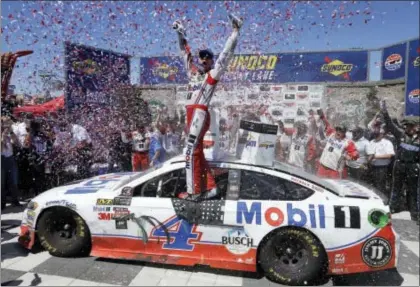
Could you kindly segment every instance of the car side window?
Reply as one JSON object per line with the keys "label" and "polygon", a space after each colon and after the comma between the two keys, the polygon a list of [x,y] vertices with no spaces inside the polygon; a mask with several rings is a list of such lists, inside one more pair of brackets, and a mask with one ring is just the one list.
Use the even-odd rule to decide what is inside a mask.
{"label": "car side window", "polygon": [[160,197],[175,197],[178,192],[182,192],[182,188],[185,188],[186,183],[185,178],[185,169],[180,169],[163,174],[153,178],[142,184],[134,188],[133,197],[157,197],[159,189],[160,191]]}
{"label": "car side window", "polygon": [[315,192],[307,188],[281,178],[257,172],[249,171],[243,171],[241,177],[240,199],[251,200],[281,200],[294,201],[303,200],[311,196]]}

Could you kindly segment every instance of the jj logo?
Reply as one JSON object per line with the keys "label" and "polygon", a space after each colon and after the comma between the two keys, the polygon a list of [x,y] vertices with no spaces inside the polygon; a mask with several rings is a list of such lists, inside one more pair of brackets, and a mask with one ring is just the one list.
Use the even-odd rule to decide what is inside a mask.
{"label": "jj logo", "polygon": [[383,238],[378,237],[374,237],[365,242],[362,249],[362,256],[363,260],[368,266],[376,268],[382,267],[386,265],[390,262],[393,253],[391,244]]}
{"label": "jj logo", "polygon": [[372,246],[371,249],[371,254],[370,258],[373,260],[381,260],[383,258],[383,254],[384,248],[383,246]]}

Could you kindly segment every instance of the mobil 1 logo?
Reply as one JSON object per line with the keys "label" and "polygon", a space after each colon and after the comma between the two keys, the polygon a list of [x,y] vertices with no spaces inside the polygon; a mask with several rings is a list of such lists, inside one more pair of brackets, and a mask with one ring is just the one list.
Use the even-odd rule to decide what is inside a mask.
{"label": "mobil 1 logo", "polygon": [[341,228],[360,229],[361,227],[361,222],[360,211],[359,207],[355,206],[334,206],[334,216],[335,228]]}
{"label": "mobil 1 logo", "polygon": [[375,268],[379,268],[384,266],[389,263],[389,262],[392,257],[392,248],[389,242],[383,238],[377,237],[373,237],[365,242],[363,246],[361,255],[364,262],[369,266]]}

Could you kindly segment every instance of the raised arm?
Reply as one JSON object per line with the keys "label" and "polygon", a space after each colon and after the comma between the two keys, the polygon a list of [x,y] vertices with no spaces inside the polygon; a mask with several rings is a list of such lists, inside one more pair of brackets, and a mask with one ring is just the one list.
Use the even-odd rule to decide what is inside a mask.
{"label": "raised arm", "polygon": [[242,20],[230,14],[229,17],[233,27],[232,33],[228,39],[223,50],[218,57],[217,61],[216,61],[214,69],[211,70],[210,73],[211,76],[214,80],[219,81],[224,72],[227,70],[230,61],[234,55],[234,51],[237,45],[239,33],[239,29],[241,28],[242,24]]}
{"label": "raised arm", "polygon": [[190,46],[188,44],[186,37],[186,33],[185,29],[182,24],[181,21],[178,20],[173,23],[173,29],[176,30],[178,37],[179,45],[181,53],[187,73],[189,78],[194,74],[198,72],[198,68],[194,65]]}
{"label": "raised arm", "polygon": [[393,134],[396,139],[401,139],[404,135],[404,131],[394,124],[387,110],[385,100],[382,100],[380,104],[381,106],[381,112],[384,118],[387,129]]}

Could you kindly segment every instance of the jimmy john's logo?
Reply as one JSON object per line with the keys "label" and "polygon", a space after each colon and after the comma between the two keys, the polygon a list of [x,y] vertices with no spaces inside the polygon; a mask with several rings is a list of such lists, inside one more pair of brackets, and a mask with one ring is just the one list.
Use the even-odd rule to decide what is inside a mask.
{"label": "jimmy john's logo", "polygon": [[173,66],[169,66],[168,64],[164,63],[156,63],[152,70],[153,75],[161,77],[165,79],[172,80],[170,81],[175,80],[175,76],[178,72],[178,68]]}
{"label": "jimmy john's logo", "polygon": [[346,64],[341,61],[336,59],[337,60],[330,61],[327,56],[326,61],[326,62],[328,62],[321,67],[321,72],[332,74],[332,75],[337,76],[343,75],[344,76],[351,72],[353,68],[353,64]]}
{"label": "jimmy john's logo", "polygon": [[387,57],[384,64],[386,69],[389,71],[394,71],[400,68],[402,64],[403,60],[402,56],[398,54],[391,54],[391,55]]}
{"label": "jimmy john's logo", "polygon": [[419,96],[420,92],[420,89],[416,89],[414,90],[413,90],[409,93],[408,98],[409,96],[409,101],[413,103],[417,103],[416,104],[420,102]]}

